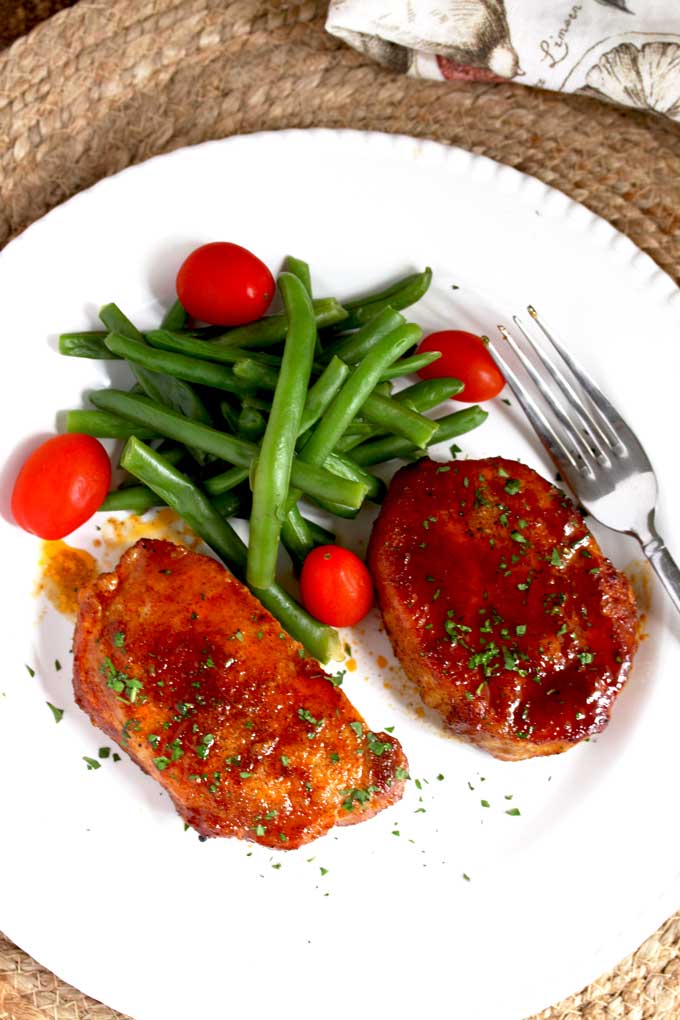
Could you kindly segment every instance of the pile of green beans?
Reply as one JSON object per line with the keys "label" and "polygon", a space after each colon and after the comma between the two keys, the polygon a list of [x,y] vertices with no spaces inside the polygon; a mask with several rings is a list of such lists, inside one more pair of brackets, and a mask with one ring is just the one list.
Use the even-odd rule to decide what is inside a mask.
{"label": "pile of green beans", "polygon": [[[157,506],[170,506],[202,537],[296,639],[321,662],[340,656],[338,633],[312,619],[275,581],[279,544],[283,545],[297,570],[313,547],[334,541],[334,535],[305,516],[301,499],[341,518],[354,518],[366,501],[381,502],[386,484],[368,468],[396,458],[409,459],[425,454],[430,446],[478,427],[488,415],[476,405],[433,419],[425,414],[459,392],[463,384],[449,377],[420,382],[393,392],[391,381],[422,369],[440,357],[439,353],[412,354],[423,332],[400,313],[424,295],[431,283],[431,270],[412,274],[377,293],[341,304],[335,297],[314,298],[308,264],[292,257],[277,281],[284,311],[236,328],[194,327],[178,300],[167,310],[158,328],[143,332],[113,303],[99,311],[103,329],[61,334],[60,353],[75,357],[125,360],[136,382],[129,392],[111,387],[90,393],[93,408],[67,411],[66,430],[125,441],[120,463],[130,479],[108,495],[100,509],[143,513]],[[250,538],[247,548],[231,526],[230,517],[249,518]]]}

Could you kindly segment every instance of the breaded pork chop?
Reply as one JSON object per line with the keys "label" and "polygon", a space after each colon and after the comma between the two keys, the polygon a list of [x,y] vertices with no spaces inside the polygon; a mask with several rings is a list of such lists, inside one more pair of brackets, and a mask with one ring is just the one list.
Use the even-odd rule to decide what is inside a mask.
{"label": "breaded pork chop", "polygon": [[492,458],[440,464],[424,459],[397,472],[372,532],[368,557],[388,634],[407,675],[418,684],[424,702],[440,712],[456,735],[507,761],[561,752],[606,727],[613,703],[626,680],[639,638],[635,599],[627,579],[605,558],[570,499],[534,471],[514,461]]}
{"label": "breaded pork chop", "polygon": [[135,762],[167,790],[181,816],[203,836],[236,836],[276,848],[293,849],[319,836],[335,825],[362,821],[401,798],[408,765],[398,741],[385,733],[372,733],[340,689],[229,571],[212,559],[166,541],[142,540],[124,554],[114,572],[102,575],[82,591],[74,644],[74,687],[77,701],[96,725],[128,752]]}

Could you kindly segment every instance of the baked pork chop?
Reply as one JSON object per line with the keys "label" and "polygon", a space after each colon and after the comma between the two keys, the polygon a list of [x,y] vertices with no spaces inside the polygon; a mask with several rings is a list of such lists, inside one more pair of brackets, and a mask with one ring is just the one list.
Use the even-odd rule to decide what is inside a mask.
{"label": "baked pork chop", "polygon": [[115,572],[102,575],[82,590],[74,643],[74,687],[77,701],[96,725],[128,752],[135,762],[167,790],[181,816],[203,836],[234,836],[284,850],[309,842],[336,825],[360,822],[401,798],[408,765],[398,741],[385,733],[372,733],[338,686],[229,571],[216,561],[169,542],[144,539],[123,555]]}
{"label": "baked pork chop", "polygon": [[398,658],[428,705],[440,712],[455,734],[507,761],[562,752],[606,726],[613,704],[628,675],[639,636],[635,600],[627,579],[605,558],[570,499],[534,471],[512,460],[490,458],[440,464],[424,459],[397,472],[373,529],[368,556],[387,630]]}

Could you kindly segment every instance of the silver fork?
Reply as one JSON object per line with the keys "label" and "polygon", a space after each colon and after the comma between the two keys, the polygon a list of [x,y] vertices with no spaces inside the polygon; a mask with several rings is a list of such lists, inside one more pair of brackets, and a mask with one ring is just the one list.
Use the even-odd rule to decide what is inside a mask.
{"label": "silver fork", "polygon": [[590,377],[556,339],[541,320],[533,306],[528,306],[528,314],[559,357],[539,345],[516,315],[513,320],[524,341],[518,342],[503,325],[498,327],[500,333],[530,377],[548,410],[547,414],[509,362],[500,341],[489,345],[489,350],[563,478],[583,508],[596,519],[609,528],[635,537],[676,607],[680,612],[680,569],[669,553],[654,524],[658,487],[652,465],[637,437]]}

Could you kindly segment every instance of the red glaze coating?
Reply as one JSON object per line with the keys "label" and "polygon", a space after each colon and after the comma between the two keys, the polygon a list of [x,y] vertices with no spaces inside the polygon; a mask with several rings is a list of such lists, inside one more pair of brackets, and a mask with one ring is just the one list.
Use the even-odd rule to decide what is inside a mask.
{"label": "red glaze coating", "polygon": [[440,464],[424,459],[397,472],[372,532],[368,557],[385,623],[396,653],[410,678],[418,684],[424,701],[442,713],[450,727],[460,737],[508,760],[561,752],[606,727],[614,700],[625,683],[639,638],[635,599],[627,579],[605,558],[570,499],[528,467],[501,457]]}
{"label": "red glaze coating", "polygon": [[401,798],[408,765],[398,741],[384,733],[372,734],[359,714],[313,658],[302,657],[302,649],[236,578],[216,561],[168,542],[143,539],[123,555],[115,572],[102,575],[82,590],[74,644],[74,687],[77,701],[95,723],[168,791],[183,819],[205,836],[234,836],[281,849],[293,849],[319,836],[334,825],[360,822]]}

